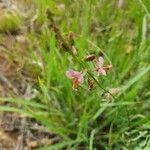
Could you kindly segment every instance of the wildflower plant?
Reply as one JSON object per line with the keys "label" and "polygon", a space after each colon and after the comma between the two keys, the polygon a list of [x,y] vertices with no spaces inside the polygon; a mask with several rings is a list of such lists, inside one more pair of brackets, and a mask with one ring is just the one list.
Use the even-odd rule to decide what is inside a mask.
{"label": "wildflower plant", "polygon": [[[97,60],[95,55],[93,54],[91,55],[85,56],[83,60],[94,63],[95,69],[95,70],[98,74],[99,77],[100,74],[106,76],[108,71],[112,68],[112,65],[108,65],[104,67],[103,68],[104,60],[102,56],[98,57],[98,60]],[[67,72],[66,70],[66,75],[68,78],[73,80],[73,90],[77,91],[78,85],[84,84],[83,83],[83,81],[86,76],[85,75],[87,74],[83,74],[81,70],[81,72],[79,72],[72,70],[68,70]],[[93,86],[92,87],[94,86],[94,82],[90,79],[89,78],[88,83],[89,89],[92,89],[89,87]],[[91,76],[96,79],[98,77]],[[87,68],[83,68],[87,70],[89,69]],[[90,73],[90,70],[89,71]]]}
{"label": "wildflower plant", "polygon": [[[42,64],[40,75],[36,75],[33,70],[34,87],[37,92],[31,99],[26,100],[21,98],[17,98],[17,95],[11,98],[0,98],[1,101],[18,104],[16,109],[15,105],[7,106],[0,106],[0,111],[9,111],[21,113],[31,118],[42,127],[32,126],[27,126],[33,130],[36,128],[43,131],[46,136],[50,137],[52,144],[46,146],[42,150],[64,149],[69,150],[87,149],[92,150],[97,149],[140,149],[145,149],[149,142],[149,125],[149,117],[147,117],[149,113],[149,76],[145,76],[150,70],[149,61],[149,43],[148,32],[149,4],[145,5],[145,1],[140,0],[136,3],[132,1],[125,2],[123,7],[114,9],[116,5],[116,1],[101,1],[83,0],[83,4],[79,1],[62,1],[65,7],[61,8],[61,15],[57,18],[54,13],[47,13],[47,9],[52,11],[51,6],[54,8],[56,1],[38,0],[37,20],[34,24],[39,28],[33,33],[28,33],[31,40],[29,39],[31,51],[29,61],[33,62],[33,58]],[[87,55],[91,49],[94,53]],[[98,51],[103,54],[97,55]],[[70,34],[67,38],[66,32]],[[31,80],[27,78],[29,84]],[[105,50],[103,52],[100,47]],[[76,33],[70,32],[70,30]]]}
{"label": "wildflower plant", "polygon": [[84,75],[81,70],[81,72],[79,72],[75,71],[70,69],[71,70],[66,71],[66,75],[68,78],[73,80],[73,88],[72,86],[73,90],[75,90],[76,91],[78,87],[78,85],[81,85],[83,83],[84,79]]}

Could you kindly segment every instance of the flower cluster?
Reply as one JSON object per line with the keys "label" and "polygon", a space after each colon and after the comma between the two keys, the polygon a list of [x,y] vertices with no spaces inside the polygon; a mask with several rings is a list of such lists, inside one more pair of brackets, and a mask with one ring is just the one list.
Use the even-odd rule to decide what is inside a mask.
{"label": "flower cluster", "polygon": [[84,80],[84,74],[82,72],[78,72],[70,69],[71,70],[66,71],[66,75],[68,78],[73,80],[73,90],[75,90],[76,91],[78,87],[78,85],[82,84]]}
{"label": "flower cluster", "polygon": [[103,57],[99,57],[98,60],[97,62],[96,60],[96,70],[98,73],[106,76],[107,72],[112,68],[112,65],[108,65],[104,67],[103,66],[104,62]]}
{"label": "flower cluster", "polygon": [[[84,60],[87,61],[93,61],[95,65],[96,71],[98,73],[98,77],[100,74],[106,76],[108,71],[112,68],[112,65],[103,66],[104,62],[104,61],[103,57],[100,56],[97,60],[95,55],[89,55],[85,57]],[[70,69],[67,72],[66,70],[66,75],[68,78],[73,80],[73,85],[72,87],[74,91],[77,91],[79,85],[80,85],[84,82],[84,78],[85,74],[81,71],[80,72]],[[89,88],[90,90],[92,86],[93,87],[94,82],[93,84],[92,80],[88,80]]]}

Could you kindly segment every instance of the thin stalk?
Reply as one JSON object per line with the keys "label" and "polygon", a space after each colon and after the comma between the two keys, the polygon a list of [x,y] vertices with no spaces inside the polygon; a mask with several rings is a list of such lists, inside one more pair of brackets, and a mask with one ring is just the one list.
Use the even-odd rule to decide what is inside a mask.
{"label": "thin stalk", "polygon": [[114,100],[116,99],[113,94],[112,94],[102,86],[101,85],[93,75],[88,71],[87,72],[92,78],[95,82],[101,89],[107,93],[108,93],[112,96]]}
{"label": "thin stalk", "polygon": [[[114,95],[112,94],[102,86],[101,85],[93,75],[90,71],[87,71],[87,73],[95,82],[101,89],[107,93],[109,93],[115,101],[115,99],[116,99]],[[86,69],[83,63],[81,61],[80,62],[76,56],[74,56],[75,60],[85,69]]]}
{"label": "thin stalk", "polygon": [[88,39],[87,40],[90,44],[96,48],[101,52],[111,65],[112,65],[112,63],[110,59],[108,58],[107,54],[103,52],[103,50],[91,41]]}

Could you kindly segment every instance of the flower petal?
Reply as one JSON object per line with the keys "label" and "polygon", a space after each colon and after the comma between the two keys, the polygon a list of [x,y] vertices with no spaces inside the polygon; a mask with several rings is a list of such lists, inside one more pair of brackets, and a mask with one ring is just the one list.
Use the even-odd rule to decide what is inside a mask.
{"label": "flower petal", "polygon": [[103,68],[99,68],[98,71],[99,73],[106,76],[106,72]]}
{"label": "flower petal", "polygon": [[98,66],[101,67],[102,67],[104,62],[103,57],[100,56],[98,59]]}
{"label": "flower petal", "polygon": [[75,74],[75,71],[70,69],[71,70],[66,71],[66,75],[69,79],[73,79]]}
{"label": "flower petal", "polygon": [[76,77],[73,81],[73,86],[72,87],[74,91],[77,91],[79,83],[78,79]]}
{"label": "flower petal", "polygon": [[82,74],[79,76],[78,75],[78,80],[79,84],[82,84],[84,80],[84,78]]}

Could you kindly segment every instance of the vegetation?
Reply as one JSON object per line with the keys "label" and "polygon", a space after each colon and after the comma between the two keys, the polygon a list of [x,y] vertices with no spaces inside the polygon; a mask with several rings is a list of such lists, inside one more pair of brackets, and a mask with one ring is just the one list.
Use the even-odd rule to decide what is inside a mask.
{"label": "vegetation", "polygon": [[[7,91],[7,96],[1,96],[0,101],[7,102],[12,105],[1,105],[0,110],[8,112],[17,112],[33,119],[44,127],[44,130],[58,137],[54,143],[43,147],[39,147],[40,150],[62,149],[75,150],[81,149],[98,150],[103,149],[148,150],[150,147],[150,119],[149,115],[150,101],[150,80],[149,76],[150,66],[150,0],[139,0],[123,1],[124,3],[119,5],[117,0],[82,0],[74,1],[70,0],[54,1],[46,0],[28,1],[22,2],[15,0],[11,3],[18,7],[14,9],[10,3],[9,9],[9,12],[1,17],[0,28],[0,43],[1,47],[0,63],[3,52],[7,54],[7,59],[9,66],[7,70],[3,68],[0,72],[0,80],[10,88]],[[72,81],[65,75],[69,68],[84,73],[84,81],[75,91],[72,87]],[[93,61],[84,61],[92,55],[96,58],[103,57],[104,61],[104,66],[112,65],[106,76],[98,75]],[[18,39],[14,45],[5,44],[3,38],[8,34]],[[21,92],[16,83],[10,76],[21,79],[18,84],[27,88],[26,92]],[[2,8],[0,12],[5,13]],[[9,77],[8,72],[11,72]]]}

